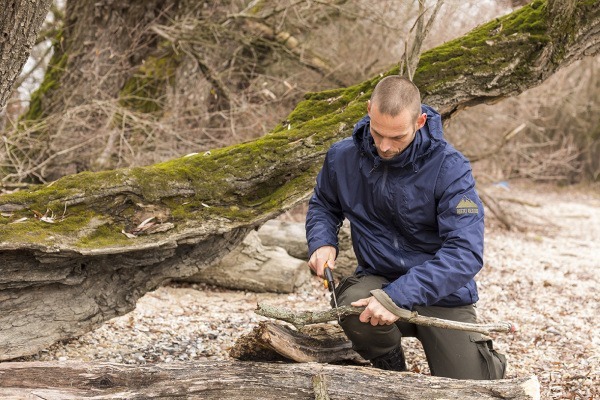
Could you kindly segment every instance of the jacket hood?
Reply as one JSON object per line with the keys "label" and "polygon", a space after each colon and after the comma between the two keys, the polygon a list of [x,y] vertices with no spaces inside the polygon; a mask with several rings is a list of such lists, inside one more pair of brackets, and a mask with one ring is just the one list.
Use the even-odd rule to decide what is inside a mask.
{"label": "jacket hood", "polygon": [[440,114],[428,105],[422,105],[422,112],[427,114],[427,120],[424,126],[418,130],[413,141],[404,151],[397,156],[389,160],[382,159],[378,154],[375,147],[373,138],[370,133],[370,118],[367,114],[355,125],[353,133],[353,141],[362,154],[374,160],[374,168],[377,168],[382,162],[392,166],[401,167],[414,163],[417,159],[426,155],[441,143],[443,139],[443,132],[441,118]]}

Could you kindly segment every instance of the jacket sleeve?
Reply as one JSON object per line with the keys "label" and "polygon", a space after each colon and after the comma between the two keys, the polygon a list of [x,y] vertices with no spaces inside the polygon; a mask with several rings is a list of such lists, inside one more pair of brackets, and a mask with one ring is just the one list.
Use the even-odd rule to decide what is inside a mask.
{"label": "jacket sleeve", "polygon": [[484,228],[484,215],[483,206],[477,193],[469,162],[460,155],[455,155],[446,161],[441,170],[436,183],[437,215],[438,231],[443,243],[433,259],[412,268],[405,274],[384,288],[385,293],[400,307],[410,310],[416,305],[429,306],[454,293],[470,282],[483,266]]}
{"label": "jacket sleeve", "polygon": [[306,234],[308,246],[308,257],[320,247],[328,245],[334,246],[338,252],[338,235],[339,229],[343,221],[343,214],[338,200],[337,187],[335,183],[335,173],[333,168],[335,155],[335,146],[328,151],[322,168],[318,175],[314,192],[309,202],[309,206],[306,219]]}

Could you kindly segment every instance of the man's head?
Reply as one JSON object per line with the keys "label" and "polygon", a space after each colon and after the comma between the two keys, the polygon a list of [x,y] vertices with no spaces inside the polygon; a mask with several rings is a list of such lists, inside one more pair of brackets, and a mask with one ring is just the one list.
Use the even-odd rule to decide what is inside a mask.
{"label": "man's head", "polygon": [[396,75],[392,75],[381,80],[376,86],[367,105],[368,113],[370,117],[370,132],[374,140],[378,155],[384,159],[390,159],[398,155],[410,145],[414,139],[416,131],[423,127],[426,121],[426,114],[421,112],[420,94],[418,89],[409,79]]}

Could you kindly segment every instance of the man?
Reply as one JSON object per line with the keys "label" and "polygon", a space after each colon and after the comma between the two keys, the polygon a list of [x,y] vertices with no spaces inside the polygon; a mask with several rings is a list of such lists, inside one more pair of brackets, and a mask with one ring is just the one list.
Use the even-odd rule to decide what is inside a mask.
{"label": "man", "polygon": [[422,342],[432,375],[463,379],[501,379],[505,372],[505,358],[493,350],[491,341],[477,333],[419,326],[398,321],[398,315],[414,310],[423,315],[465,322],[476,322],[475,302],[479,299],[474,277],[482,267],[484,225],[483,206],[476,192],[469,162],[443,138],[441,116],[429,106],[421,105],[419,90],[411,81],[399,76],[388,76],[377,84],[367,105],[368,114],[355,125],[353,136],[334,144],[328,152],[309,205],[306,226],[310,257],[309,266],[321,278],[326,264],[333,268],[337,254],[337,234],[344,217],[351,222],[352,241],[358,264],[354,275],[341,281],[336,291],[338,305],[367,306],[360,316],[347,316],[341,320],[341,325],[356,351],[378,368],[402,371],[406,368],[400,337],[416,337]]}

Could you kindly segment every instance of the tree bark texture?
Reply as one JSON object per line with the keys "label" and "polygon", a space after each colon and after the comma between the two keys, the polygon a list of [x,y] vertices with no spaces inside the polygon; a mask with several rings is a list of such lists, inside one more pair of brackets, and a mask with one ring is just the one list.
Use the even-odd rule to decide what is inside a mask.
{"label": "tree bark texture", "polygon": [[348,339],[339,325],[327,324],[318,324],[303,327],[299,330],[293,330],[288,326],[278,323],[263,321],[251,332],[240,337],[230,351],[230,355],[234,358],[245,361],[283,361],[333,363],[340,363],[349,362],[359,364],[365,364],[369,363],[352,349],[352,344]]}
{"label": "tree bark texture", "polygon": [[382,399],[415,400],[424,398],[477,400],[486,399],[506,399],[517,400],[540,399],[539,383],[536,377],[490,381],[457,380],[427,376],[419,374],[393,372],[364,367],[308,363],[304,364],[262,363],[232,361],[199,363],[163,364],[148,366],[134,366],[104,363],[84,363],[80,362],[48,363],[37,362],[0,364],[0,395],[14,399],[42,398],[47,400],[64,399],[157,399],[166,398],[251,400],[258,399],[315,399],[317,394],[332,399]]}
{"label": "tree bark texture", "polygon": [[0,110],[4,107],[14,84],[29,56],[31,49],[36,42],[37,36],[53,0],[38,0],[34,1],[18,0],[0,0]]}
{"label": "tree bark texture", "polygon": [[[284,308],[275,307],[262,303],[258,303],[255,313],[271,318],[287,322],[293,325],[298,329],[310,324],[318,324],[330,321],[335,321],[348,315],[359,315],[364,311],[365,307],[342,306],[324,311],[296,313]],[[488,336],[493,332],[515,333],[518,330],[516,326],[509,322],[498,322],[486,324],[468,323],[423,316],[419,315],[416,311],[412,311],[404,310],[404,315],[399,315],[399,321],[424,326],[437,327],[447,329],[451,329],[469,332],[477,332]]]}
{"label": "tree bark texture", "polygon": [[[206,267],[228,252],[244,238],[248,232],[306,198],[310,193],[326,151],[332,143],[351,134],[353,125],[365,112],[365,104],[381,75],[347,88],[310,94],[272,133],[254,141],[173,160],[151,166],[69,176],[42,187],[0,196],[0,360],[34,353],[60,339],[83,334],[108,319],[132,310],[138,298],[169,279],[189,276]],[[597,32],[600,10],[597,2],[579,1],[562,20],[577,28],[570,41],[555,43],[550,35],[557,30],[549,16],[547,2],[536,1],[516,12],[480,27],[461,38],[424,54],[415,78],[424,88],[425,99],[440,109],[445,117],[470,104],[516,94],[538,83],[558,68],[599,49]],[[511,61],[506,65],[494,58],[487,58],[487,67],[478,72],[470,68],[479,64],[474,54],[480,47]]]}

